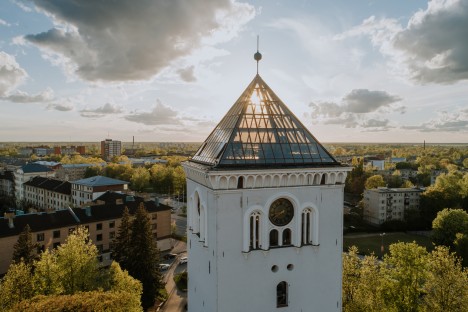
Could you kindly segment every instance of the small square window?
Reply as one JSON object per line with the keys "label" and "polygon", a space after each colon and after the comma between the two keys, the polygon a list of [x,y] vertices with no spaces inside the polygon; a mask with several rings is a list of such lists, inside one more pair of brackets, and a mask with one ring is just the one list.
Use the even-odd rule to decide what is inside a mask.
{"label": "small square window", "polygon": [[102,234],[97,234],[96,239],[98,241],[102,241]]}
{"label": "small square window", "polygon": [[153,213],[155,214],[152,214],[152,220],[153,220],[157,219],[157,213]]}
{"label": "small square window", "polygon": [[114,228],[115,226],[115,221],[110,221],[109,224],[109,228]]}
{"label": "small square window", "polygon": [[98,223],[97,225],[96,223],[96,230],[98,231],[102,230],[102,223]]}
{"label": "small square window", "polygon": [[155,223],[153,224],[152,225],[152,229],[155,230],[157,229],[157,224]]}
{"label": "small square window", "polygon": [[109,234],[109,238],[112,239],[116,238],[115,237],[115,232],[110,232]]}
{"label": "small square window", "polygon": [[44,241],[44,233],[38,233],[37,236],[37,241],[39,242],[40,241]]}
{"label": "small square window", "polygon": [[102,253],[103,249],[103,245],[101,244],[97,245],[96,244],[97,250],[100,252],[98,253]]}
{"label": "small square window", "polygon": [[53,247],[54,249],[58,248],[59,245],[60,247],[60,242],[55,242],[54,244],[53,242]]}
{"label": "small square window", "polygon": [[53,238],[60,238],[60,230],[54,230],[53,233]]}

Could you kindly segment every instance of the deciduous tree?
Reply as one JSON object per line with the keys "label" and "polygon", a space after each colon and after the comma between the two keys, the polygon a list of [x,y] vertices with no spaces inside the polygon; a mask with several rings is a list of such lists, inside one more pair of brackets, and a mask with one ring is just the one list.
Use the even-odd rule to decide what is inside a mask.
{"label": "deciduous tree", "polygon": [[379,187],[383,187],[385,186],[385,182],[382,176],[380,175],[373,175],[366,180],[365,184],[365,188],[368,189],[374,189]]}
{"label": "deciduous tree", "polygon": [[453,248],[457,233],[468,234],[468,213],[461,209],[453,209],[445,208],[437,214],[437,217],[433,221],[433,227],[432,238],[435,244],[440,245],[444,245]]}

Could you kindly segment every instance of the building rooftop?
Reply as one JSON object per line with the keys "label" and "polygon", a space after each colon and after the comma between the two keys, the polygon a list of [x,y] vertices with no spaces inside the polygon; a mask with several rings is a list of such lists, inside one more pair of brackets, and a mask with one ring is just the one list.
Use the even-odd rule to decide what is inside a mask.
{"label": "building rooftop", "polygon": [[232,167],[246,167],[321,166],[341,166],[276,95],[257,73],[250,84],[197,151],[190,161],[215,168]]}
{"label": "building rooftop", "polygon": [[67,181],[58,180],[49,178],[41,177],[37,176],[32,179],[24,184],[24,185],[31,186],[55,192],[64,194],[69,195],[71,194],[71,183]]}
{"label": "building rooftop", "polygon": [[0,217],[0,237],[19,235],[28,223],[32,232],[37,232],[66,227],[73,227],[79,225],[108,220],[118,219],[122,217],[125,207],[128,207],[130,214],[134,214],[140,204],[144,202],[147,212],[152,213],[162,211],[169,211],[171,207],[151,201],[146,201],[141,197],[111,192],[106,192],[93,202],[95,204],[87,207],[59,210],[48,213],[43,212],[19,215],[14,216],[13,222],[14,227],[10,229],[8,218],[4,217]]}
{"label": "building rooftop", "polygon": [[72,184],[76,184],[95,187],[97,186],[116,185],[129,184],[129,182],[111,178],[106,177],[102,176],[96,176],[92,177],[79,180],[73,181]]}
{"label": "building rooftop", "polygon": [[44,172],[48,172],[53,171],[53,170],[43,165],[35,163],[28,163],[20,168],[23,172],[24,173],[33,173]]}

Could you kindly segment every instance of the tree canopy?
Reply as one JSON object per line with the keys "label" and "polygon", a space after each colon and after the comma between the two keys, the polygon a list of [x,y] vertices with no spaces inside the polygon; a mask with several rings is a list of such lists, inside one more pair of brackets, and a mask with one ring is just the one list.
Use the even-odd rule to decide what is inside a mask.
{"label": "tree canopy", "polygon": [[142,287],[139,281],[129,276],[127,272],[122,271],[118,263],[114,262],[109,269],[101,269],[97,257],[97,249],[92,243],[85,228],[79,227],[75,232],[69,235],[65,243],[56,249],[44,251],[39,259],[35,261],[32,266],[22,261],[13,263],[0,283],[0,311],[65,311],[78,310],[82,311],[111,310],[118,310],[122,309],[126,311],[141,311],[140,299]]}

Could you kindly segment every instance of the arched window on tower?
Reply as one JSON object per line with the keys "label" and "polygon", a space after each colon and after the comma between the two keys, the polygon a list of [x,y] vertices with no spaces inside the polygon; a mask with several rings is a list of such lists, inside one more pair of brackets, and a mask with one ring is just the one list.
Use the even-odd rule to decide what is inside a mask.
{"label": "arched window on tower", "polygon": [[261,231],[261,225],[260,219],[261,221],[261,216],[260,212],[256,211],[251,214],[249,220],[250,224],[249,225],[249,249],[251,250],[256,249],[260,249],[261,247],[261,239],[260,235]]}
{"label": "arched window on tower", "polygon": [[277,285],[276,289],[277,297],[277,307],[284,307],[288,306],[288,286],[287,282],[283,281],[278,284]]}
{"label": "arched window on tower", "polygon": [[278,240],[278,231],[275,229],[274,229],[270,231],[269,243],[270,247],[277,247],[279,243]]}
{"label": "arched window on tower", "polygon": [[193,231],[196,235],[200,236],[200,207],[201,205],[199,196],[197,192],[195,192],[194,200],[194,204],[192,216],[193,227]]}
{"label": "arched window on tower", "polygon": [[316,228],[314,228],[316,225],[316,219],[315,221],[316,216],[315,211],[312,209],[308,208],[303,210],[301,217],[301,241],[302,245],[318,245],[316,234],[318,232]]}
{"label": "arched window on tower", "polygon": [[283,230],[282,237],[282,246],[286,246],[291,245],[291,230],[288,228],[287,228]]}

